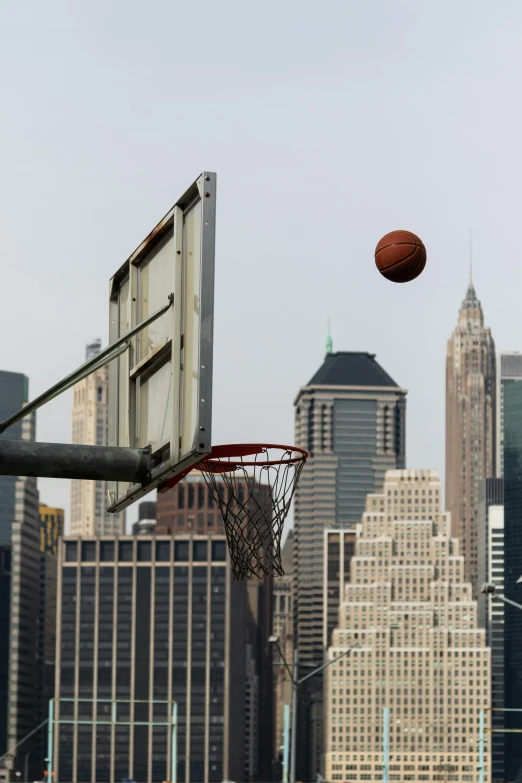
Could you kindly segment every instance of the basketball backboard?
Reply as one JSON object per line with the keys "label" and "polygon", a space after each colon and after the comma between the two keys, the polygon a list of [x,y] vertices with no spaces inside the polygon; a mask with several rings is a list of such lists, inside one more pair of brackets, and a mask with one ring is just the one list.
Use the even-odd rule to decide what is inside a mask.
{"label": "basketball backboard", "polygon": [[145,484],[111,483],[109,487],[109,512],[121,511],[168,479],[181,473],[211,452],[215,238],[216,174],[204,172],[191,186],[110,280],[110,322],[109,339],[110,345],[166,304],[172,294],[173,301],[170,309],[131,338],[129,349],[111,363],[109,379],[109,444],[115,447],[150,448],[153,468]]}

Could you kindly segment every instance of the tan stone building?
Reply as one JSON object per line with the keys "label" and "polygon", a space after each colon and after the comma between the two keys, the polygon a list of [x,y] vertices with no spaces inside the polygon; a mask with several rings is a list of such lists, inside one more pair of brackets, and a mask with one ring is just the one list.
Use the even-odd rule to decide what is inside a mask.
{"label": "tan stone building", "polygon": [[482,308],[471,281],[459,312],[458,323],[448,343],[446,365],[446,509],[450,513],[452,522],[452,535],[459,538],[461,551],[466,563],[466,577],[472,584],[475,598],[478,592],[477,579],[477,542],[479,495],[479,486],[482,479],[495,476],[495,428],[495,347],[490,329],[485,327]]}
{"label": "tan stone building", "polygon": [[[384,492],[368,496],[360,534],[351,563],[351,576],[339,614],[339,626],[334,632],[327,658],[334,659],[351,645],[359,645],[351,653],[325,670],[326,718],[326,748],[323,777],[332,782],[382,781],[383,747],[383,709],[389,708],[389,781],[455,781],[459,783],[478,783],[479,710],[489,708],[490,650],[486,647],[484,630],[477,628],[477,605],[471,595],[471,585],[464,579],[464,563],[457,540],[449,537],[450,515],[441,511],[441,484],[436,471],[387,471]],[[489,736],[486,731],[484,782],[490,781]]]}
{"label": "tan stone building", "polygon": [[[108,364],[73,386],[72,436],[72,444],[108,446]],[[125,533],[125,513],[111,514],[106,511],[108,494],[106,481],[83,480],[71,480],[70,534],[75,535],[120,535]],[[101,341],[97,340],[86,346],[86,361],[101,352]]]}

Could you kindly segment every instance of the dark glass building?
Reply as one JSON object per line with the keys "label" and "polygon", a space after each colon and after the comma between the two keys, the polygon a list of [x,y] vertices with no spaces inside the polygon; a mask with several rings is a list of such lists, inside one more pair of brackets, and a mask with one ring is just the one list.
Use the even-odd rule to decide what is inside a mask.
{"label": "dark glass building", "polygon": [[[23,738],[37,727],[41,719],[41,702],[39,694],[39,666],[40,526],[38,510],[38,495],[35,478],[0,476],[0,756],[16,746]],[[14,779],[15,772],[31,776],[40,770],[40,737],[36,733],[0,764],[0,779]],[[22,374],[0,371],[0,422],[22,408],[28,400],[28,378]],[[0,439],[17,440],[34,440],[35,416],[30,415],[0,435]]]}
{"label": "dark glass building", "polygon": [[[504,542],[505,546],[504,593],[506,597],[518,603],[522,603],[522,584],[516,584],[522,573],[522,380],[503,380],[503,428],[504,444],[503,453],[504,485]],[[522,708],[522,611],[506,604],[505,609],[505,704],[506,708]],[[522,774],[522,733],[507,733],[506,738],[506,781],[516,781]],[[506,712],[505,723],[507,729],[522,729],[522,713]]]}
{"label": "dark glass building", "polygon": [[[76,721],[54,726],[55,782],[107,783],[129,778],[139,781],[170,781],[172,745],[168,726],[135,725],[141,722],[166,721],[175,702],[178,708],[177,783],[220,783],[225,780],[244,781],[247,646],[254,638],[255,621],[250,608],[247,583],[232,581],[225,536],[191,535],[172,537],[142,536],[118,538],[64,538],[60,544],[59,561],[56,703],[56,718]],[[118,717],[111,726],[78,724],[79,719],[96,721],[111,715],[114,708]],[[153,705],[153,700],[162,700],[169,703]]]}
{"label": "dark glass building", "polygon": [[[478,625],[486,630],[486,643],[491,649],[491,705],[493,709],[491,713],[491,725],[495,730],[491,736],[491,761],[493,781],[503,781],[505,774],[505,735],[503,731],[505,714],[502,710],[505,704],[504,657],[504,626],[505,604],[498,600],[491,600],[489,595],[480,592],[478,596]],[[479,495],[477,540],[477,580],[479,588],[485,583],[492,583],[501,594],[504,590],[504,486],[502,478],[488,478],[480,482]]]}

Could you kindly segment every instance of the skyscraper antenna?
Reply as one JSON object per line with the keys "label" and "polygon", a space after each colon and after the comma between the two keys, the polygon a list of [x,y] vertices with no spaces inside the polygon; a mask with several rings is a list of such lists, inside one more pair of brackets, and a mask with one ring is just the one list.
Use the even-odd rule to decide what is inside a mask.
{"label": "skyscraper antenna", "polygon": [[328,317],[328,327],[326,343],[326,354],[331,354],[333,349],[333,344],[331,336],[330,327],[330,320]]}
{"label": "skyscraper antenna", "polygon": [[470,229],[470,239],[469,260],[469,282],[471,286],[472,284],[472,276],[473,266],[472,249],[473,251],[472,244],[472,229]]}

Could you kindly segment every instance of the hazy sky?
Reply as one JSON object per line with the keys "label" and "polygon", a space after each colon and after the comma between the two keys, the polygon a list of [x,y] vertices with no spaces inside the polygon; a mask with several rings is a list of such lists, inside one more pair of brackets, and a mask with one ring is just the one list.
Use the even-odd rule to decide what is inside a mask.
{"label": "hazy sky", "polygon": [[[522,164],[522,5],[519,0],[356,0],[247,3],[236,0],[177,2],[28,0],[3,5],[0,17],[0,107],[2,294],[0,368],[28,374],[32,398],[83,362],[85,343],[98,336],[108,340],[108,279],[191,182],[206,168],[218,174],[214,407],[214,443],[246,441],[293,442],[293,398],[323,361],[327,319],[331,318],[334,349],[370,351],[399,384],[408,389],[407,467],[444,469],[445,348],[468,284],[469,233],[472,226],[474,280],[498,349],[522,349],[520,237]],[[374,267],[373,251],[381,235],[401,227],[421,235],[429,252],[426,270],[416,282],[400,286],[382,279]],[[71,393],[67,393],[38,412],[37,438],[46,442],[71,440]],[[69,507],[69,482],[39,480],[42,502]]]}

